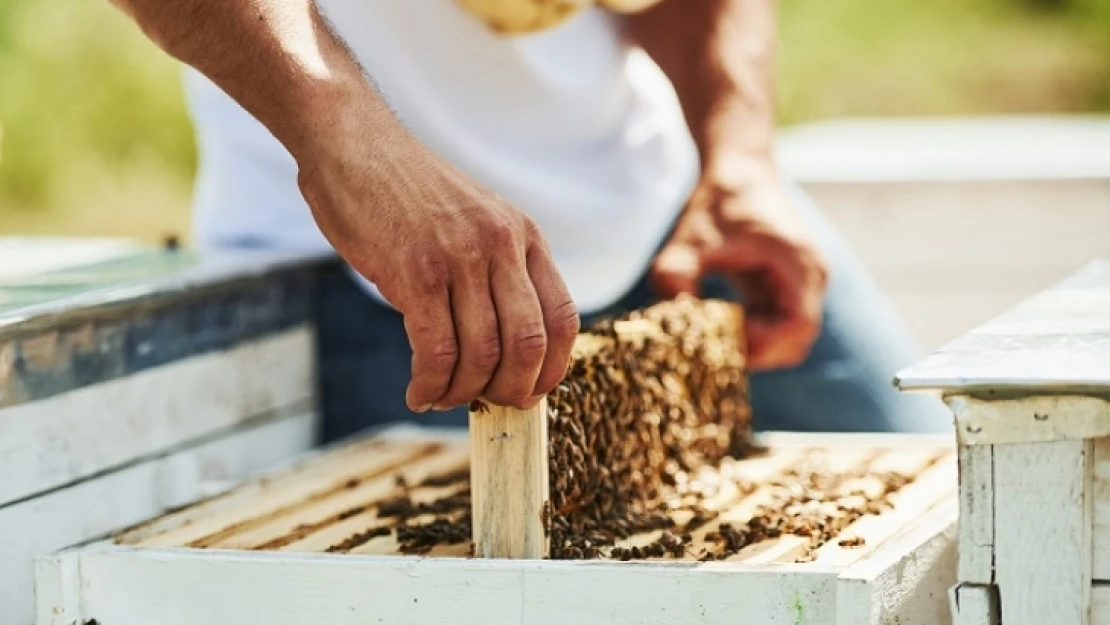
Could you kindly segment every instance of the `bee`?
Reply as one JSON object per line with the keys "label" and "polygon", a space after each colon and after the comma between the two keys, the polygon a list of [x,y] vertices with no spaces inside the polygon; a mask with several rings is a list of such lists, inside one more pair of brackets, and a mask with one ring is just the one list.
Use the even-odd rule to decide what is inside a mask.
{"label": "bee", "polygon": [[549,537],[552,515],[553,517],[552,506],[550,500],[545,500],[541,510],[541,520],[545,537]]}
{"label": "bee", "polygon": [[490,411],[488,406],[482,401],[476,399],[471,402],[469,406],[470,413],[484,414],[488,414]]}

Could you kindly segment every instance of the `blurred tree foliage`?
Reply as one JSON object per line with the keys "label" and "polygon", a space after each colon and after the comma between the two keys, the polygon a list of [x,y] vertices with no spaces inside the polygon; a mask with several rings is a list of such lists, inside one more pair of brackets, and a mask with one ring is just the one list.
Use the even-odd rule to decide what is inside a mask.
{"label": "blurred tree foliage", "polygon": [[[0,232],[66,232],[152,236],[184,228],[195,155],[190,128],[181,98],[179,69],[105,0],[0,0]],[[781,0],[780,121],[785,124],[832,116],[1076,112],[1110,111],[1110,0]]]}

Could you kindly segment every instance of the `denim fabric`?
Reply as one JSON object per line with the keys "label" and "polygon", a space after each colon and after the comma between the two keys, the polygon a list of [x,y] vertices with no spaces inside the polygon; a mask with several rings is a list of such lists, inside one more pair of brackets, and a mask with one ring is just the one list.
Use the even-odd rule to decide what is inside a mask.
{"label": "denim fabric", "polygon": [[[900,394],[891,384],[895,372],[920,357],[907,329],[838,233],[805,194],[795,188],[796,201],[830,263],[831,271],[822,332],[806,362],[796,368],[752,374],[751,387],[755,429],[765,431],[950,432],[953,424],[950,414],[936,398]],[[335,440],[368,427],[403,421],[450,427],[465,427],[465,408],[439,413],[414,414],[405,407],[404,392],[410,377],[411,352],[399,313],[372,300],[345,274],[332,274],[320,287],[317,311],[324,441]],[[645,277],[610,308],[582,318],[585,325],[598,316],[639,308],[658,300]],[[738,300],[737,295],[722,279],[708,278],[703,296]]]}

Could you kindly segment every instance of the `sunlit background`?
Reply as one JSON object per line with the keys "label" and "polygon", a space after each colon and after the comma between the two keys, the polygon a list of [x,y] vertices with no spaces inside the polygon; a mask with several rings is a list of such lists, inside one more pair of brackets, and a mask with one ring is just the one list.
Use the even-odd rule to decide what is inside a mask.
{"label": "sunlit background", "polygon": [[[105,0],[0,0],[0,234],[113,235],[155,240],[172,233],[188,239],[188,210],[195,151],[181,96],[179,68]],[[788,130],[806,122],[848,117],[1027,115],[1101,115],[1110,110],[1110,0],[781,0],[780,121]],[[988,300],[971,305],[978,319],[1016,299],[1018,295],[1072,269],[1070,256],[1004,293],[987,292]],[[849,231],[888,290],[920,291],[904,272],[891,274],[889,258],[875,259],[871,230]],[[950,308],[951,302],[937,300],[924,313],[917,302],[900,303],[911,316],[926,317]],[[972,321],[970,316],[949,327],[926,330],[926,343],[939,340]],[[984,298],[983,285],[999,281],[985,276],[964,295]],[[836,218],[850,227],[853,218],[850,206]],[[1015,249],[1028,243],[1018,236]]]}

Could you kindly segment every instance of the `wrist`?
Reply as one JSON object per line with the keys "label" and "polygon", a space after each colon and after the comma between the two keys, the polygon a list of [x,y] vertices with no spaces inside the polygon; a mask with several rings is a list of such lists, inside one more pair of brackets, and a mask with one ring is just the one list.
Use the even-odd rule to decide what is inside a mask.
{"label": "wrist", "polygon": [[754,152],[746,150],[721,150],[708,153],[703,162],[701,173],[701,184],[724,190],[741,191],[750,187],[770,183],[778,183],[780,179],[778,168],[773,156],[762,152]]}
{"label": "wrist", "polygon": [[308,79],[293,96],[290,105],[291,113],[283,135],[279,137],[297,162],[303,166],[320,160],[330,154],[343,155],[354,142],[361,151],[394,142],[403,129],[368,80],[356,72],[353,76],[349,73],[338,73],[325,77]]}

